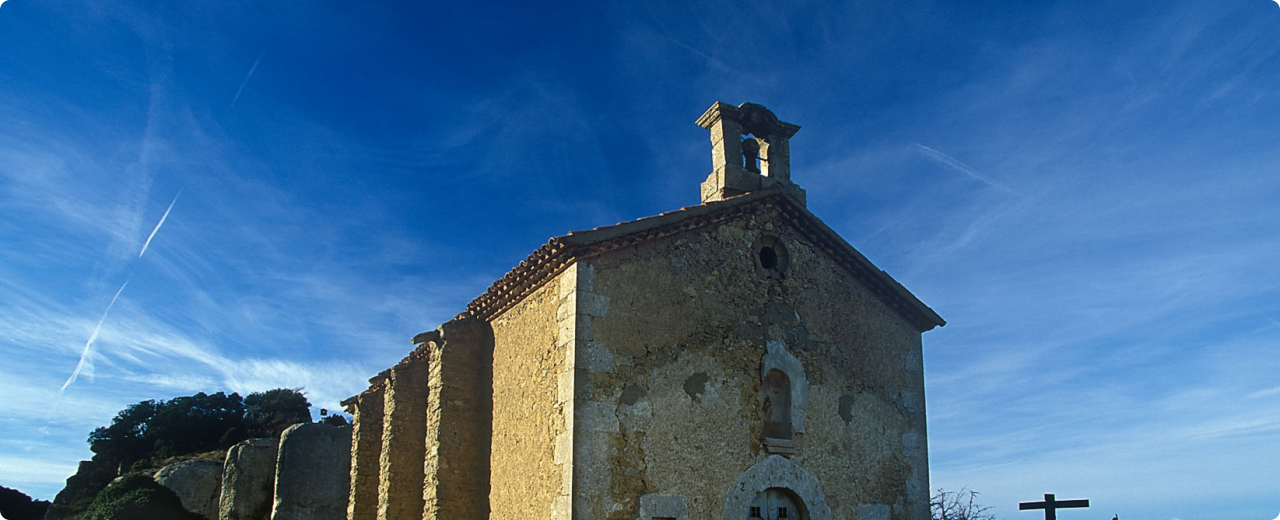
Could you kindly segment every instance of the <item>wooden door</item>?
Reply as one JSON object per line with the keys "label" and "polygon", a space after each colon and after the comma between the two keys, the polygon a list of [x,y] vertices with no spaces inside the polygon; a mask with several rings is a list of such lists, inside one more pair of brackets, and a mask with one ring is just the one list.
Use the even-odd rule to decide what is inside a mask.
{"label": "wooden door", "polygon": [[804,520],[798,504],[791,494],[779,488],[770,488],[758,494],[752,502],[749,509],[749,520]]}

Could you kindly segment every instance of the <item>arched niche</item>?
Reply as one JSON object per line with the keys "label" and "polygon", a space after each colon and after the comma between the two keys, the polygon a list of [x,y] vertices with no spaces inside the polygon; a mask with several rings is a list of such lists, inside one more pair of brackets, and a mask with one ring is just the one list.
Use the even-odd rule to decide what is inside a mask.
{"label": "arched niche", "polygon": [[763,426],[763,436],[768,439],[792,440],[794,436],[794,428],[792,423],[791,394],[791,384],[789,376],[784,372],[776,368],[770,370],[764,375],[761,394]]}
{"label": "arched niche", "polygon": [[[785,403],[788,409],[792,435],[804,433],[804,416],[809,395],[809,384],[800,360],[790,353],[782,340],[773,340],[766,343],[767,350],[762,360],[761,369],[762,406],[771,386],[778,380],[776,376],[769,376],[772,372],[776,371],[785,376],[789,386],[789,402]],[[777,397],[774,397],[774,404],[781,400]],[[764,436],[769,439],[767,431]]]}
{"label": "arched niche", "polygon": [[[726,495],[723,520],[751,520],[752,507],[761,507],[761,503],[782,498],[793,501],[797,509],[798,517],[802,520],[832,520],[832,515],[819,482],[814,476],[788,459],[779,455],[770,455],[742,473],[731,486]],[[760,518],[766,518],[762,509]]]}

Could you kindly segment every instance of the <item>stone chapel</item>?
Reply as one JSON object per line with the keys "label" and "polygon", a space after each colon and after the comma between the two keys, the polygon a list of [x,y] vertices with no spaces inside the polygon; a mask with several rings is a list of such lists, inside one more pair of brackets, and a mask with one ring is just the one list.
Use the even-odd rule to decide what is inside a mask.
{"label": "stone chapel", "polygon": [[758,104],[729,105],[716,102],[696,122],[711,133],[713,170],[701,186],[701,204],[643,219],[551,238],[447,323],[412,338],[415,348],[398,364],[372,378],[368,389],[342,403],[353,416],[348,519],[550,520],[928,520],[929,492],[921,334],[946,322],[806,209],[805,192],[791,180],[788,142],[799,129]]}

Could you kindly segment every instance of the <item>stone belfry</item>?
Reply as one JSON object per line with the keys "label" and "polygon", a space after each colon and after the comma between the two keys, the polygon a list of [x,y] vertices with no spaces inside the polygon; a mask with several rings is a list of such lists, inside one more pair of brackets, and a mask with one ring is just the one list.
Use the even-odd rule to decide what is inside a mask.
{"label": "stone belfry", "polygon": [[717,201],[765,188],[780,187],[788,191],[803,204],[805,192],[791,181],[789,139],[801,128],[797,125],[780,121],[770,110],[758,104],[744,103],[736,107],[717,101],[698,119],[697,124],[709,130],[712,144],[713,171],[702,184],[701,199],[703,203]]}
{"label": "stone belfry", "polygon": [[701,204],[654,216],[551,238],[444,325],[413,337],[414,349],[399,363],[370,380],[370,388],[343,403],[354,416],[348,518],[352,520],[448,519],[651,520],[928,520],[930,509],[921,335],[945,321],[806,209],[804,191],[791,180],[789,141],[799,129],[758,104],[730,105],[716,102],[696,122],[711,133],[712,171],[701,185]]}

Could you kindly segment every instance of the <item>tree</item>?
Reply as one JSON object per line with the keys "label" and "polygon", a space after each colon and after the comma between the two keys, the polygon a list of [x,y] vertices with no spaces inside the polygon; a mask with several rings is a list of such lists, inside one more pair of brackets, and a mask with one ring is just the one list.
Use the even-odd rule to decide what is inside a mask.
{"label": "tree", "polygon": [[84,461],[49,507],[58,518],[72,517],[84,511],[101,491],[117,476],[130,470],[139,471],[170,457],[225,449],[249,437],[278,437],[283,430],[293,424],[310,421],[310,404],[299,389],[275,389],[242,397],[236,393],[197,394],[165,400],[147,400],[129,406],[119,412],[108,426],[97,428],[87,437],[94,455],[92,461]]}
{"label": "tree", "polygon": [[94,461],[100,465],[122,470],[132,469],[136,462],[229,448],[233,444],[251,437],[278,437],[283,430],[293,424],[310,421],[310,404],[301,390],[284,388],[252,393],[243,399],[238,393],[195,394],[167,400],[147,400],[129,406],[117,414],[110,425],[95,429],[89,436],[90,449],[95,453]]}
{"label": "tree", "polygon": [[226,448],[244,438],[226,437],[226,433],[240,428],[245,420],[246,405],[237,393],[227,395],[222,392],[210,395],[201,392],[191,396],[179,397],[164,403],[147,424],[145,437],[153,442],[153,457],[167,457]]}
{"label": "tree", "polygon": [[990,507],[979,505],[974,501],[979,493],[962,488],[959,492],[950,492],[939,488],[931,500],[930,505],[932,520],[996,520],[995,516],[989,513]]}
{"label": "tree", "polygon": [[262,392],[251,393],[244,399],[245,409],[245,422],[249,437],[257,437],[278,438],[283,430],[292,425],[303,422],[311,422],[310,403],[300,389],[279,388]]}
{"label": "tree", "polygon": [[333,414],[322,418],[319,422],[323,424],[340,427],[350,424],[344,416],[339,414]]}
{"label": "tree", "polygon": [[164,401],[147,400],[128,406],[117,414],[109,426],[96,428],[89,436],[90,449],[96,454],[95,458],[101,463],[127,467],[131,466],[133,462],[149,456],[153,448],[153,441],[147,438],[148,426],[151,420],[164,405]]}

